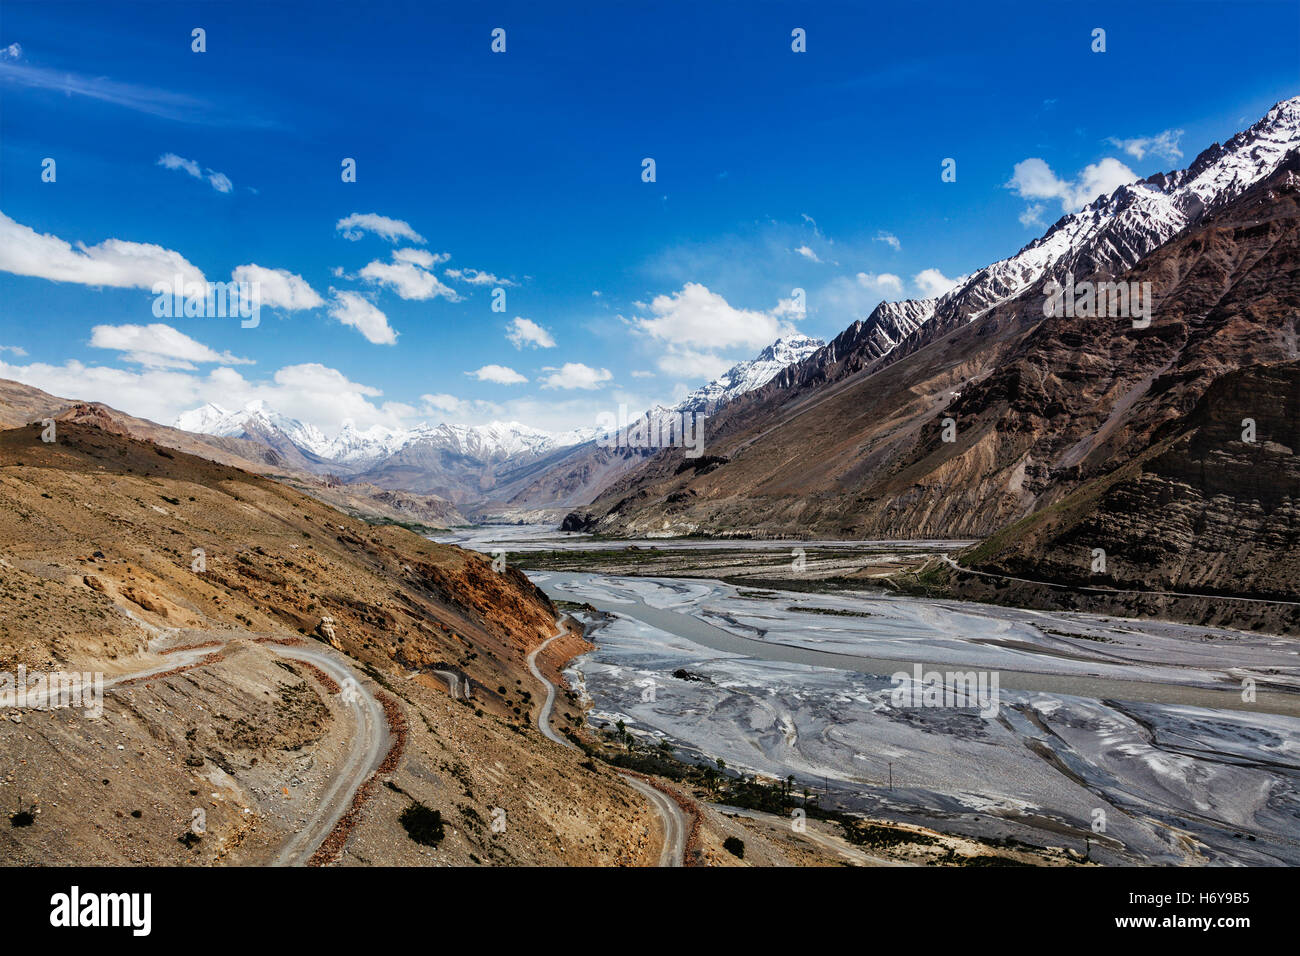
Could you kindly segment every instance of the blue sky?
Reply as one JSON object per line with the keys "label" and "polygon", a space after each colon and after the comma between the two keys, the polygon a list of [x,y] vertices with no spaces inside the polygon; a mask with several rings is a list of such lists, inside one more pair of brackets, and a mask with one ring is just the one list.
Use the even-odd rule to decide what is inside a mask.
{"label": "blue sky", "polygon": [[[828,339],[879,302],[942,291],[946,281],[1011,254],[1081,202],[1127,178],[1186,166],[1200,149],[1253,123],[1275,102],[1300,92],[1300,4],[1274,3],[901,5],[752,3],[545,4],[7,3],[0,24],[0,375],[166,422],[206,400],[236,408],[254,397],[332,432],[347,418],[360,425],[515,419],[550,430],[593,425],[599,412],[669,401],[791,330]],[[226,281],[242,265],[264,269],[262,320],[155,317],[152,279],[178,261],[210,281]],[[1008,186],[1019,170],[1040,172],[1037,197]],[[788,309],[792,288],[806,290],[806,314]],[[356,158],[357,182],[341,181],[342,158]],[[791,51],[793,28],[806,30],[807,53]],[[192,28],[206,30],[206,53],[192,52]],[[956,159],[956,182],[941,181],[941,161]],[[495,27],[506,29],[505,53],[489,49]],[[1090,50],[1096,27],[1106,29],[1106,53]],[[656,182],[642,182],[643,158],[655,159]],[[505,289],[505,313],[490,310],[496,287]],[[45,158],[56,160],[56,181],[41,181]]]}

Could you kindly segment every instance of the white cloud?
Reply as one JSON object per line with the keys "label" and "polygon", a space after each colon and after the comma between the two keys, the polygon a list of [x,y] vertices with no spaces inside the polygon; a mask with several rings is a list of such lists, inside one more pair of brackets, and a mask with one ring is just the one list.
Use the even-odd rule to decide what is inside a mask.
{"label": "white cloud", "polygon": [[901,250],[901,241],[893,234],[883,230],[879,230],[874,238],[874,241],[884,242],[896,251]]}
{"label": "white cloud", "polygon": [[473,285],[515,286],[513,281],[499,277],[491,273],[471,268],[452,268],[445,270],[445,275],[450,279]]}
{"label": "white cloud", "polygon": [[1016,164],[1011,179],[1004,185],[1025,199],[1058,199],[1066,212],[1076,211],[1100,196],[1109,194],[1120,186],[1136,181],[1140,177],[1118,160],[1108,157],[1098,163],[1088,165],[1073,182],[1059,179],[1044,160],[1037,158],[1028,158]]}
{"label": "white cloud", "polygon": [[402,248],[392,251],[392,259],[396,262],[413,264],[429,270],[450,259],[450,253],[432,253],[426,250],[407,248]]}
{"label": "white cloud", "polygon": [[466,374],[475,377],[481,381],[486,381],[505,385],[526,383],[528,379],[513,369],[501,365],[489,364]]}
{"label": "white cloud", "polygon": [[170,286],[177,274],[181,275],[185,284],[207,282],[202,272],[178,253],[157,245],[110,238],[92,247],[78,242],[75,248],[69,243],[50,234],[40,234],[0,212],[0,271],[43,278],[53,281],[124,288],[152,288],[155,283],[164,282]]}
{"label": "white cloud", "polygon": [[438,394],[426,394],[421,396],[422,402],[429,407],[444,412],[457,412],[467,404],[461,399],[446,393]]}
{"label": "white cloud", "polygon": [[674,377],[691,379],[697,382],[713,380],[729,369],[735,363],[716,354],[683,347],[677,347],[669,350],[659,357],[656,363],[661,372]]}
{"label": "white cloud", "polygon": [[538,324],[529,319],[521,317],[515,317],[511,323],[506,337],[518,350],[527,345],[536,348],[551,348],[556,347],[556,342],[549,332]]}
{"label": "white cloud", "polygon": [[760,348],[793,330],[772,313],[734,308],[722,296],[695,282],[686,282],[679,292],[654,297],[649,307],[652,317],[636,317],[633,322],[638,329],[656,339],[678,346],[691,346],[713,349],[733,347]]}
{"label": "white cloud", "polygon": [[14,346],[0,345],[0,352],[8,352],[18,357],[23,357],[28,354],[26,350],[19,346]]}
{"label": "white cloud", "polygon": [[424,250],[408,249],[398,249],[392,253],[393,262],[387,263],[376,260],[369,263],[360,272],[360,276],[373,283],[389,286],[404,300],[421,300],[442,297],[454,302],[462,298],[455,290],[443,283],[429,270],[439,262],[445,261],[446,254],[433,254]]}
{"label": "white cloud", "polygon": [[794,251],[805,258],[818,263],[823,262],[812,249],[805,244],[798,247]]}
{"label": "white cloud", "polygon": [[1185,131],[1181,129],[1169,129],[1153,136],[1123,140],[1112,137],[1107,141],[1141,161],[1147,153],[1172,162],[1182,159],[1183,154],[1180,148],[1180,141]]}
{"label": "white cloud", "polygon": [[752,352],[796,330],[784,319],[803,315],[790,299],[782,300],[769,312],[738,309],[729,304],[724,297],[695,282],[686,282],[679,292],[655,297],[647,308],[639,302],[637,307],[653,313],[650,317],[636,316],[631,323],[635,329],[664,344],[665,350],[656,363],[661,370],[672,375],[711,379],[728,368],[736,361],[717,354],[721,350],[739,348]]}
{"label": "white cloud", "polygon": [[329,315],[343,324],[358,329],[369,342],[376,344],[395,345],[397,335],[388,323],[386,315],[371,303],[357,293],[330,289],[335,298],[329,309]]}
{"label": "white cloud", "polygon": [[355,213],[337,221],[336,229],[342,232],[345,238],[354,241],[361,239],[367,231],[392,242],[402,239],[421,244],[425,244],[425,239],[416,232],[408,223],[376,214],[363,214]]}
{"label": "white cloud", "polygon": [[595,369],[581,363],[565,363],[561,368],[547,368],[542,370],[552,373],[542,380],[542,387],[546,388],[570,390],[575,389],[590,390],[599,388],[612,379],[612,374],[606,369]]}
{"label": "white cloud", "polygon": [[22,49],[19,43],[14,42],[0,50],[0,59],[4,59],[17,60],[21,58],[22,54]]}
{"label": "white cloud", "polygon": [[653,378],[656,373],[646,370],[634,370],[630,373],[633,378]]}
{"label": "white cloud", "polygon": [[153,369],[194,369],[196,363],[252,364],[252,360],[238,358],[227,352],[219,353],[170,326],[162,323],[152,323],[146,326],[136,325],[98,325],[93,328],[89,346],[123,352],[126,360]]}
{"label": "white cloud", "polygon": [[209,183],[217,191],[223,193],[230,193],[233,189],[233,183],[225,174],[208,169],[206,171]]}
{"label": "white cloud", "polygon": [[324,304],[324,300],[302,277],[282,269],[271,269],[252,264],[237,266],[232,273],[232,279],[237,282],[257,282],[260,290],[260,305],[290,311],[315,308]]}
{"label": "white cloud", "polygon": [[1042,227],[1046,226],[1041,217],[1044,207],[1041,203],[1035,203],[1030,205],[1020,214],[1018,218],[1021,224],[1027,228],[1035,226]]}
{"label": "white cloud", "polygon": [[913,282],[927,299],[941,296],[956,286],[959,280],[946,277],[937,268],[929,268],[922,271],[913,277]]}
{"label": "white cloud", "polygon": [[206,178],[209,184],[215,190],[222,193],[230,193],[233,189],[233,184],[226,174],[210,169],[203,170],[196,161],[183,158],[174,153],[167,153],[159,158],[157,164],[171,170],[177,170],[185,172],[194,178],[202,180]]}
{"label": "white cloud", "polygon": [[882,296],[901,296],[903,287],[903,282],[899,276],[889,273],[872,274],[860,272],[854,277],[857,284]]}

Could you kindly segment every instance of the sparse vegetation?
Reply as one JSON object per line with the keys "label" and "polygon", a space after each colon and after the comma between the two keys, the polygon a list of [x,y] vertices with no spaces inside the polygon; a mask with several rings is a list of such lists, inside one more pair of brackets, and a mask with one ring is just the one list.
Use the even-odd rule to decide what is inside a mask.
{"label": "sparse vegetation", "polygon": [[436,847],[444,837],[444,827],[440,811],[432,809],[416,800],[401,813],[399,821],[411,839],[422,845]]}

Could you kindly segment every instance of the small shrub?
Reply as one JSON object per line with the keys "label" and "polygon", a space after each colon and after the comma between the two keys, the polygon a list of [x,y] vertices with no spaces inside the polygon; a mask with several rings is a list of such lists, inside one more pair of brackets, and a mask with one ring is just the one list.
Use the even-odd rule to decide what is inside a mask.
{"label": "small shrub", "polygon": [[403,811],[399,819],[410,838],[419,844],[436,847],[444,836],[444,829],[440,811],[431,809],[417,801]]}

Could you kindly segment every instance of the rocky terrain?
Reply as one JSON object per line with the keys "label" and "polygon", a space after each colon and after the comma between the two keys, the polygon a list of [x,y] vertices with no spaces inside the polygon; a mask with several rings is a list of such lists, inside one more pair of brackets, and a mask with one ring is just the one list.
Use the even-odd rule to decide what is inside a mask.
{"label": "rocky terrain", "polygon": [[[384,704],[383,757],[314,859],[318,863],[639,864],[657,858],[657,821],[649,806],[608,771],[583,768],[570,752],[550,746],[530,726],[536,692],[523,665],[524,653],[554,631],[555,609],[519,572],[495,573],[485,557],[425,540],[401,528],[370,526],[266,478],[76,421],[62,421],[54,443],[42,442],[40,424],[0,431],[0,671],[102,671],[106,683],[101,717],[76,709],[6,708],[0,716],[0,793],[10,824],[0,828],[0,861],[7,863],[265,863],[277,860],[287,839],[330,797],[357,741],[340,675],[355,675],[363,694]],[[417,805],[439,812],[443,834],[425,844],[409,836],[402,815]],[[333,674],[301,657],[316,647]],[[503,831],[492,829],[496,809],[505,811]],[[207,818],[200,832],[191,825],[197,810]],[[203,549],[204,567],[196,571],[194,549]]]}

